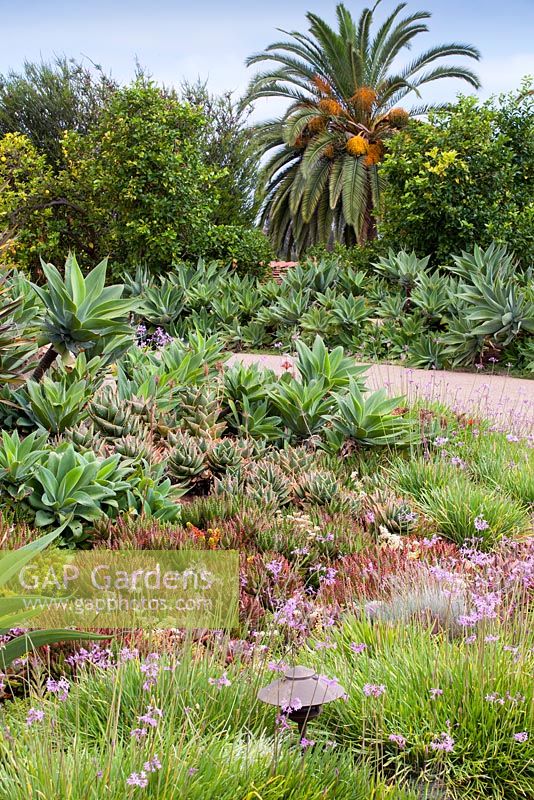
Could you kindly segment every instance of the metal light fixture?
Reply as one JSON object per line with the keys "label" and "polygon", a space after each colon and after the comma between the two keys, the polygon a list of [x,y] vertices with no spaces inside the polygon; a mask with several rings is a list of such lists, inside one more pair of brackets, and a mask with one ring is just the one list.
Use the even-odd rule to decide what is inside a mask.
{"label": "metal light fixture", "polygon": [[258,693],[258,699],[268,704],[279,707],[287,716],[291,720],[297,723],[301,740],[305,737],[306,729],[308,721],[317,717],[320,713],[323,705],[338,699],[344,695],[345,691],[337,682],[322,675],[317,675],[314,670],[303,666],[285,668],[282,679],[275,681],[261,689]]}

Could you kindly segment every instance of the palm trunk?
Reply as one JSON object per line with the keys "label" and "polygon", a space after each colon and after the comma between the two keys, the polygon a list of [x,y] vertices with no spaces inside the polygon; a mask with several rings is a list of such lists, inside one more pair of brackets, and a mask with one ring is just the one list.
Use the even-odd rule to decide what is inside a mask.
{"label": "palm trunk", "polygon": [[32,380],[39,382],[45,373],[59,355],[51,344],[47,351],[44,353],[32,375]]}
{"label": "palm trunk", "polygon": [[366,204],[362,227],[360,234],[360,244],[363,245],[372,240],[377,239],[377,230],[375,217],[373,213],[374,209],[373,200],[373,196],[370,182],[368,178],[367,182],[366,193]]}

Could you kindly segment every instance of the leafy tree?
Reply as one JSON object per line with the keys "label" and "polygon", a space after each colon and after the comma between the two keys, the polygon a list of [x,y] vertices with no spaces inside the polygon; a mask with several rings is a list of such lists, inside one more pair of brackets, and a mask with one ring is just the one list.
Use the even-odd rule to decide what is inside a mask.
{"label": "leafy tree", "polygon": [[217,183],[218,171],[204,163],[200,137],[203,121],[201,114],[146,80],[139,80],[116,92],[100,116],[97,126],[85,136],[70,131],[64,136],[65,171],[60,177],[62,188],[83,211],[76,217],[69,212],[70,226],[66,239],[81,243],[89,237],[92,252],[99,257],[109,254],[116,268],[144,262],[154,269],[168,268],[176,260],[198,253],[218,200]]}
{"label": "leafy tree", "polygon": [[117,88],[117,84],[97,65],[92,69],[62,55],[50,63],[45,62],[35,63],[25,61],[22,72],[9,71],[6,75],[0,76],[0,136],[7,133],[21,133],[27,136],[40,153],[44,154],[52,165],[57,166],[62,163],[62,153],[61,142],[64,132],[73,130],[83,134],[91,130],[97,122],[103,108]]}
{"label": "leafy tree", "polygon": [[481,105],[473,97],[464,97],[453,107],[430,114],[428,123],[414,121],[390,143],[390,149],[381,167],[385,181],[381,234],[397,249],[401,246],[422,256],[432,253],[435,263],[445,263],[451,254],[471,249],[474,241],[484,248],[493,241],[507,243],[527,267],[534,256],[534,135],[533,95],[515,93]]}
{"label": "leafy tree", "polygon": [[39,153],[28,137],[19,133],[9,133],[0,139],[0,230],[11,235],[6,237],[2,251],[2,261],[7,264],[27,268],[38,259],[41,248],[54,249],[57,243],[57,237],[53,227],[53,198],[51,192],[53,184],[53,173],[44,155]]}
{"label": "leafy tree", "polygon": [[217,185],[219,193],[219,202],[212,219],[215,225],[251,225],[254,221],[257,208],[253,198],[257,183],[258,160],[250,128],[247,124],[251,111],[250,107],[246,108],[234,99],[231,91],[218,96],[209,92],[205,83],[199,80],[195,83],[183,82],[181,91],[182,99],[201,112],[205,122],[200,132],[200,137],[206,162],[219,170],[220,175]]}
{"label": "leafy tree", "polygon": [[342,3],[336,9],[338,28],[336,32],[317,15],[308,12],[309,34],[289,32],[288,39],[271,44],[265,51],[249,57],[248,65],[272,61],[274,65],[252,79],[248,92],[249,102],[266,97],[286,97],[291,103],[282,118],[258,126],[257,139],[259,150],[269,157],[262,175],[263,193],[262,218],[277,249],[301,253],[307,246],[332,239],[347,243],[364,242],[376,236],[373,212],[379,196],[378,165],[394,132],[405,126],[410,117],[426,109],[419,107],[407,111],[399,105],[408,95],[429,82],[448,77],[458,77],[478,88],[479,80],[469,68],[441,63],[444,57],[461,56],[478,59],[480,53],[471,45],[456,43],[434,46],[397,71],[392,70],[392,62],[418,35],[429,30],[425,23],[432,15],[426,11],[418,11],[401,18],[406,3],[398,5],[371,37],[371,31],[378,0],[372,9],[365,8],[357,22]]}

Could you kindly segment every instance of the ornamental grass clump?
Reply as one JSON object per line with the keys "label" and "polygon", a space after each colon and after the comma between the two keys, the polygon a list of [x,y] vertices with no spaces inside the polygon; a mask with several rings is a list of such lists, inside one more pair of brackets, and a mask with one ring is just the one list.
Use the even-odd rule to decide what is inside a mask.
{"label": "ornamental grass clump", "polygon": [[[118,800],[128,797],[168,798],[179,795],[197,800],[216,796],[224,800],[258,795],[274,800],[292,797],[321,800],[328,795],[345,800],[367,800],[371,795],[379,800],[389,800],[391,793],[386,781],[371,775],[365,765],[356,765],[349,750],[331,753],[336,743],[319,733],[304,754],[293,731],[276,731],[273,712],[255,699],[259,687],[273,677],[265,664],[258,670],[250,669],[239,657],[233,666],[224,667],[221,649],[206,658],[198,659],[193,646],[184,650],[179,660],[140,655],[137,650],[125,646],[114,654],[99,648],[86,649],[72,660],[77,677],[46,681],[41,692],[33,693],[28,703],[9,710],[10,739],[1,740],[0,791],[13,800],[24,800],[33,795],[70,798],[105,797]],[[416,800],[416,793],[399,789],[398,800]]]}
{"label": "ornamental grass clump", "polygon": [[510,800],[522,800],[529,796],[534,754],[532,738],[516,738],[515,733],[525,731],[532,725],[533,689],[525,683],[525,674],[532,666],[532,637],[526,618],[517,619],[514,630],[497,624],[490,634],[454,639],[435,634],[424,622],[392,624],[347,618],[339,630],[329,631],[330,647],[310,649],[306,658],[322,672],[335,676],[347,691],[348,701],[324,709],[320,720],[331,736],[356,748],[373,767],[399,779],[413,779],[424,797],[425,787],[438,783],[446,796],[483,800],[506,797]]}
{"label": "ornamental grass clump", "polygon": [[462,474],[449,484],[436,488],[425,489],[422,493],[419,502],[422,509],[436,525],[440,534],[460,545],[475,539],[479,539],[484,549],[489,549],[505,537],[513,539],[527,534],[531,528],[528,514],[524,506],[519,502],[499,491],[494,491],[471,481]]}

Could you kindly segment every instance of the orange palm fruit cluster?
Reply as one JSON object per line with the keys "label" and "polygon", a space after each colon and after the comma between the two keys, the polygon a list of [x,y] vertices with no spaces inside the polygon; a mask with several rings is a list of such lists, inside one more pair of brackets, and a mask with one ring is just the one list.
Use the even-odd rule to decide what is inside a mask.
{"label": "orange palm fruit cluster", "polygon": [[389,111],[388,115],[388,119],[391,125],[395,127],[400,128],[405,126],[409,120],[409,113],[404,109],[399,107],[395,107]]}
{"label": "orange palm fruit cluster", "polygon": [[327,95],[331,95],[333,91],[331,85],[323,78],[319,75],[315,75],[312,80],[315,86],[321,94]]}
{"label": "orange palm fruit cluster", "polygon": [[343,110],[341,106],[337,101],[330,98],[325,98],[319,101],[319,108],[324,112],[332,116],[337,116],[343,113]]}
{"label": "orange palm fruit cluster", "polygon": [[346,147],[348,152],[353,156],[357,158],[367,154],[369,149],[369,145],[367,141],[364,137],[360,135],[356,135],[351,137],[347,142]]}
{"label": "orange palm fruit cluster", "polygon": [[351,99],[352,102],[358,105],[368,112],[377,99],[377,94],[373,88],[363,86],[357,89]]}
{"label": "orange palm fruit cluster", "polygon": [[325,148],[323,152],[325,157],[329,159],[333,159],[335,155],[335,149],[333,144],[328,144]]}
{"label": "orange palm fruit cluster", "polygon": [[315,133],[320,131],[324,129],[326,125],[326,121],[324,117],[318,116],[313,118],[308,122],[307,126],[310,133]]}
{"label": "orange palm fruit cluster", "polygon": [[384,146],[381,141],[369,144],[369,148],[364,162],[366,166],[371,166],[378,163],[382,158],[384,154],[385,150]]}

